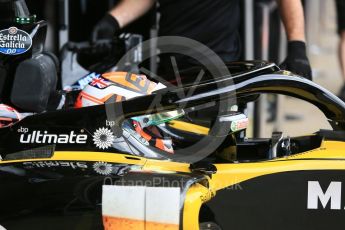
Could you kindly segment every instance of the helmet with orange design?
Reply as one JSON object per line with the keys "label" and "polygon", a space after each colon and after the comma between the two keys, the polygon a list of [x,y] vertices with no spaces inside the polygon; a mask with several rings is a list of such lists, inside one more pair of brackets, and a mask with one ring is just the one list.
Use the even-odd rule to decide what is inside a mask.
{"label": "helmet with orange design", "polygon": [[75,106],[77,108],[103,104],[107,101],[112,97],[114,97],[115,102],[118,102],[136,97],[150,94],[154,91],[165,87],[161,84],[157,84],[147,79],[146,76],[133,74],[126,72],[110,72],[112,73],[107,73],[93,80],[90,84],[85,87],[79,95],[76,102]]}
{"label": "helmet with orange design", "polygon": [[[81,91],[75,104],[76,108],[99,105],[112,100],[115,102],[119,102],[136,97],[152,94],[150,93],[166,87],[163,84],[150,81],[146,76],[133,74],[126,72],[112,72],[104,74],[100,77],[95,79]],[[125,121],[123,128],[125,132],[130,134],[132,138],[138,140],[139,142],[161,150],[170,154],[174,153],[173,143],[171,138],[163,133],[159,127],[164,125],[165,123],[178,118],[184,115],[184,111],[173,111],[152,115],[146,115],[138,117],[134,117]]]}

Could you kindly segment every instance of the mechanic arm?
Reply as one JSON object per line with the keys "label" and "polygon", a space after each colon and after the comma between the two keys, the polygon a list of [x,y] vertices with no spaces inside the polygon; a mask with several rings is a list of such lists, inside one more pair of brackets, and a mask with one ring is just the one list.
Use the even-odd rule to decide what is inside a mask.
{"label": "mechanic arm", "polygon": [[96,41],[102,39],[112,39],[118,32],[122,28],[126,26],[137,19],[144,14],[152,7],[156,0],[123,0],[110,11],[108,13],[102,20],[97,23],[93,30],[92,37],[92,41]]}
{"label": "mechanic arm", "polygon": [[279,7],[284,26],[286,30],[288,41],[305,41],[305,24],[303,8],[301,0],[277,0]]}
{"label": "mechanic arm", "polygon": [[120,28],[122,28],[134,21],[138,18],[146,13],[152,6],[155,2],[155,0],[122,0],[116,7],[112,9],[109,13],[111,15],[118,21]]}
{"label": "mechanic arm", "polygon": [[277,0],[281,15],[284,26],[286,30],[287,37],[289,42],[288,45],[288,55],[284,62],[279,66],[283,69],[286,69],[291,71],[304,77],[312,80],[312,73],[309,61],[307,57],[306,51],[305,36],[305,22],[304,17],[303,6],[301,0]]}

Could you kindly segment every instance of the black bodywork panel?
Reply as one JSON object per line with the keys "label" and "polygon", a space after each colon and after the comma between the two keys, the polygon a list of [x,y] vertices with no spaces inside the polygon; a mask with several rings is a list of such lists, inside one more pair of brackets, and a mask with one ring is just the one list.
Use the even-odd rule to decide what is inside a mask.
{"label": "black bodywork panel", "polygon": [[[102,202],[102,185],[136,186],[163,187],[180,187],[181,191],[181,199],[184,199],[187,191],[190,186],[195,183],[205,181],[204,176],[199,174],[188,174],[178,173],[170,174],[144,173],[129,172],[131,165],[100,162],[72,161],[37,161],[33,162],[18,163],[0,166],[0,180],[2,187],[0,194],[0,224],[9,230],[32,229],[103,229],[101,204]],[[111,173],[106,169],[111,167]]]}
{"label": "black bodywork panel", "polygon": [[318,181],[325,194],[330,182],[345,182],[345,171],[325,170],[320,171],[314,170],[309,171],[296,171],[273,174],[262,176],[239,183],[217,192],[216,197],[206,204],[212,211],[216,218],[216,222],[224,229],[239,230],[263,229],[267,230],[274,229],[296,229],[313,229],[317,230],[330,229],[334,230],[339,229],[344,229],[345,225],[344,220],[345,216],[345,212],[344,208],[345,204],[343,199],[341,204],[342,210],[331,210],[329,201],[325,209],[320,202],[317,210],[307,209],[308,191],[308,181]]}

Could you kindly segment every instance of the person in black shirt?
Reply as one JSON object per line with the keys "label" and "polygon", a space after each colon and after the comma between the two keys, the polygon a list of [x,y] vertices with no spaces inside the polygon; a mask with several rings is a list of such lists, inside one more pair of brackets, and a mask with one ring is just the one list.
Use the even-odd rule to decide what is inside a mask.
{"label": "person in black shirt", "polygon": [[[336,0],[337,19],[337,23],[338,27],[337,29],[340,37],[339,46],[339,58],[341,67],[341,71],[343,79],[345,80],[345,0]],[[340,91],[339,96],[342,100],[344,100],[345,102],[345,83]]]}
{"label": "person in black shirt", "polygon": [[[226,62],[235,61],[239,58],[241,45],[239,39],[238,33],[240,18],[239,0],[158,0],[159,4],[159,10],[161,14],[159,29],[159,36],[181,36],[196,40],[202,43],[210,48]],[[310,79],[312,78],[311,68],[306,53],[305,35],[303,6],[300,0],[277,0],[289,41],[288,48],[288,55],[285,61],[283,62],[282,67]],[[156,1],[154,0],[122,0],[96,25],[93,31],[93,40],[112,38],[120,29],[126,26],[141,16],[151,8]],[[183,68],[192,65],[187,59],[178,63]]]}

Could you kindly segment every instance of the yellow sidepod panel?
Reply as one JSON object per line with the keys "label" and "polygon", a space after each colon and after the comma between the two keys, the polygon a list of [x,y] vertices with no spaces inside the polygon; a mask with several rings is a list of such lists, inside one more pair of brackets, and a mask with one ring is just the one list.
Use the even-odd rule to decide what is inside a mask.
{"label": "yellow sidepod panel", "polygon": [[177,172],[190,173],[190,164],[185,163],[181,163],[169,161],[155,160],[147,160],[143,168],[143,170],[153,171],[158,172],[168,172],[166,173],[173,172]]}
{"label": "yellow sidepod panel", "polygon": [[193,184],[195,185],[191,186],[187,192],[184,204],[183,213],[183,229],[188,230],[198,230],[199,228],[199,212],[202,205],[204,203],[208,201],[212,198],[213,194],[211,193],[209,189],[200,184]]}
{"label": "yellow sidepod panel", "polygon": [[60,151],[56,151],[53,156],[54,157],[49,158],[35,159],[15,160],[11,161],[0,161],[0,164],[18,163],[22,162],[37,161],[102,161],[112,163],[118,163],[138,165],[140,166],[144,165],[147,160],[147,159],[130,155],[118,154],[112,153],[98,152],[94,152]]}
{"label": "yellow sidepod panel", "polygon": [[220,164],[216,164],[217,172],[212,177],[210,187],[216,191],[242,182],[256,177],[283,172],[310,170],[345,170],[345,143],[341,142],[326,142],[328,141],[322,143],[321,147],[317,149],[299,154],[273,160],[253,163]]}

